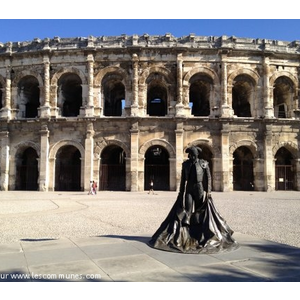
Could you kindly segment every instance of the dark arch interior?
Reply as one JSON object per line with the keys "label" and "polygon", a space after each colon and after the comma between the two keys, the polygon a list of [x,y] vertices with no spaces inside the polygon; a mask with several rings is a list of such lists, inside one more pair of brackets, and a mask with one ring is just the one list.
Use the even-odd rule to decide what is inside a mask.
{"label": "dark arch interior", "polygon": [[283,76],[278,78],[275,82],[273,93],[274,103],[275,112],[275,116],[279,118],[286,118],[288,117],[286,107],[287,106],[289,97],[292,90],[292,84],[289,78]]}
{"label": "dark arch interior", "polygon": [[277,152],[275,156],[276,161],[275,162],[276,165],[292,165],[293,156],[292,156],[291,152],[284,147],[281,147]]}
{"label": "dark arch interior", "polygon": [[253,156],[251,151],[247,147],[243,146],[235,150],[233,154],[233,189],[236,190],[241,190],[245,191],[254,190],[254,184],[253,161]]}
{"label": "dark arch interior", "polygon": [[104,93],[104,115],[107,116],[121,116],[122,114],[122,100],[125,100],[125,88],[122,82],[121,81],[122,77],[115,75],[107,75],[103,82],[104,88],[103,87]]}
{"label": "dark arch interior", "polygon": [[69,73],[62,75],[58,82],[58,92],[62,102],[62,116],[69,117],[77,117],[80,113],[80,108],[82,105],[82,83],[80,77],[76,74]]}
{"label": "dark arch interior", "polygon": [[99,189],[101,190],[124,191],[126,188],[126,162],[125,164],[126,155],[124,151],[121,147],[114,145],[110,145],[103,150],[101,154],[101,164],[99,177],[100,179]]}
{"label": "dark arch interior", "polygon": [[145,155],[145,177],[144,175],[145,183],[144,181],[145,190],[149,190],[150,186],[150,181],[153,180],[154,186],[154,190],[170,190],[169,179],[170,174],[169,173],[169,155],[166,149],[160,146],[151,146],[147,151]]}
{"label": "dark arch interior", "polygon": [[192,105],[192,115],[197,116],[208,116],[210,113],[210,90],[211,80],[205,76],[201,75],[196,75],[191,79],[191,83],[189,93],[189,100]]}
{"label": "dark arch interior", "polygon": [[35,77],[31,76],[25,76],[25,77],[21,79],[18,85],[18,95],[22,97],[21,101],[25,103],[25,108],[24,117],[27,118],[34,118],[38,116],[38,109],[40,105],[40,101],[39,100],[40,96],[40,92],[38,80]]}
{"label": "dark arch interior", "polygon": [[167,113],[167,92],[166,88],[157,83],[156,83],[149,85],[147,96],[147,114],[150,116],[165,116]]}
{"label": "dark arch interior", "polygon": [[234,114],[238,117],[251,117],[250,98],[252,91],[252,86],[251,82],[247,76],[242,75],[235,77],[235,82],[233,87],[232,90],[232,104],[234,112]]}
{"label": "dark arch interior", "polygon": [[293,190],[294,188],[295,175],[293,167],[293,157],[290,151],[285,148],[286,147],[281,147],[277,152],[275,156],[275,178],[276,176],[275,183],[275,189],[278,190]]}
{"label": "dark arch interior", "polygon": [[16,173],[16,190],[32,190],[37,191],[38,189],[38,157],[37,153],[33,148],[29,147],[18,157],[16,157],[16,162],[17,166]]}
{"label": "dark arch interior", "polygon": [[81,191],[81,155],[79,150],[75,146],[67,145],[69,146],[64,146],[59,149],[56,156],[55,181],[55,191]]}

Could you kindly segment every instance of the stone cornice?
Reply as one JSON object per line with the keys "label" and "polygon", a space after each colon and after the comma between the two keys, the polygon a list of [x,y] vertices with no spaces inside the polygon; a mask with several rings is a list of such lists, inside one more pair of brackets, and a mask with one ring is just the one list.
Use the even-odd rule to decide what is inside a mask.
{"label": "stone cornice", "polygon": [[230,51],[234,50],[241,51],[245,50],[250,51],[261,52],[265,54],[270,53],[300,54],[300,41],[288,42],[284,41],[263,39],[243,38],[223,36],[219,37],[211,36],[197,36],[193,34],[181,37],[176,37],[168,33],[164,35],[135,35],[107,36],[95,37],[91,36],[87,37],[65,38],[55,37],[51,39],[48,38],[42,39],[37,38],[31,41],[15,42],[0,43],[0,55],[12,55],[18,53],[43,52],[48,52],[78,50],[124,49],[140,49],[147,48],[151,49],[160,48],[164,49],[193,50],[213,50]]}

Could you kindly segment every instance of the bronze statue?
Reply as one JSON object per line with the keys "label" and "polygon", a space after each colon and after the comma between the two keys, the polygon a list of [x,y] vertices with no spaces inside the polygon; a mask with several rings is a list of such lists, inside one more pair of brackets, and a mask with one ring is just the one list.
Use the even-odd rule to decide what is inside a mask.
{"label": "bronze statue", "polygon": [[182,164],[181,182],[177,199],[170,211],[167,217],[149,241],[149,245],[157,249],[176,252],[187,253],[216,253],[222,251],[228,251],[238,248],[238,244],[232,237],[233,231],[219,214],[214,205],[211,195],[211,175],[208,161],[199,158],[202,152],[201,148],[192,146],[186,150],[189,159]]}

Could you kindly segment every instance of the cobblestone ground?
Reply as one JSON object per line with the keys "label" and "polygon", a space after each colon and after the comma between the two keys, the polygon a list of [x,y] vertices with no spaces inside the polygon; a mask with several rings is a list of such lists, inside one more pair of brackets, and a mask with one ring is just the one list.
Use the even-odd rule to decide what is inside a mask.
{"label": "cobblestone ground", "polygon": [[[16,242],[22,239],[37,239],[86,237],[104,235],[152,235],[167,215],[177,196],[177,192],[167,192],[157,191],[154,195],[150,195],[146,192],[100,192],[93,196],[83,192],[0,192],[0,244]],[[213,192],[212,195],[217,209],[234,231],[293,246],[300,247],[300,192],[293,191],[285,192]]]}

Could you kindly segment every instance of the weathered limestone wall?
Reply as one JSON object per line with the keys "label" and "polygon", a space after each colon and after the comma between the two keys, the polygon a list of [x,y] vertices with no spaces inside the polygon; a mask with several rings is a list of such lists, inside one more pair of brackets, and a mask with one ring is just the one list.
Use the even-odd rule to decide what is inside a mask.
{"label": "weathered limestone wall", "polygon": [[[15,190],[21,180],[26,181],[28,169],[25,151],[30,148],[36,152],[38,164],[37,189],[41,191],[51,191],[57,188],[56,162],[59,151],[66,146],[72,146],[80,152],[79,190],[88,190],[90,180],[102,181],[101,168],[103,151],[110,146],[119,147],[125,154],[125,191],[141,191],[145,189],[145,159],[147,151],[155,145],[167,151],[169,170],[168,189],[178,190],[182,163],[186,157],[185,149],[192,144],[203,148],[213,168],[213,188],[217,191],[230,191],[235,189],[237,153],[242,149],[248,149],[250,158],[242,157],[252,166],[253,178],[253,189],[260,191],[273,191],[278,183],[276,156],[284,148],[291,156],[290,161],[293,179],[293,188],[300,191],[299,102],[299,84],[300,46],[298,42],[286,42],[263,39],[228,37],[201,37],[192,35],[177,38],[169,34],[162,36],[144,36],[93,37],[69,39],[58,38],[0,44],[0,87],[2,94],[0,114],[0,190]],[[200,110],[209,105],[208,114],[202,115]],[[199,113],[193,114],[192,105]],[[120,104],[124,99],[124,107],[120,108]],[[156,108],[161,105],[160,111]]]}

